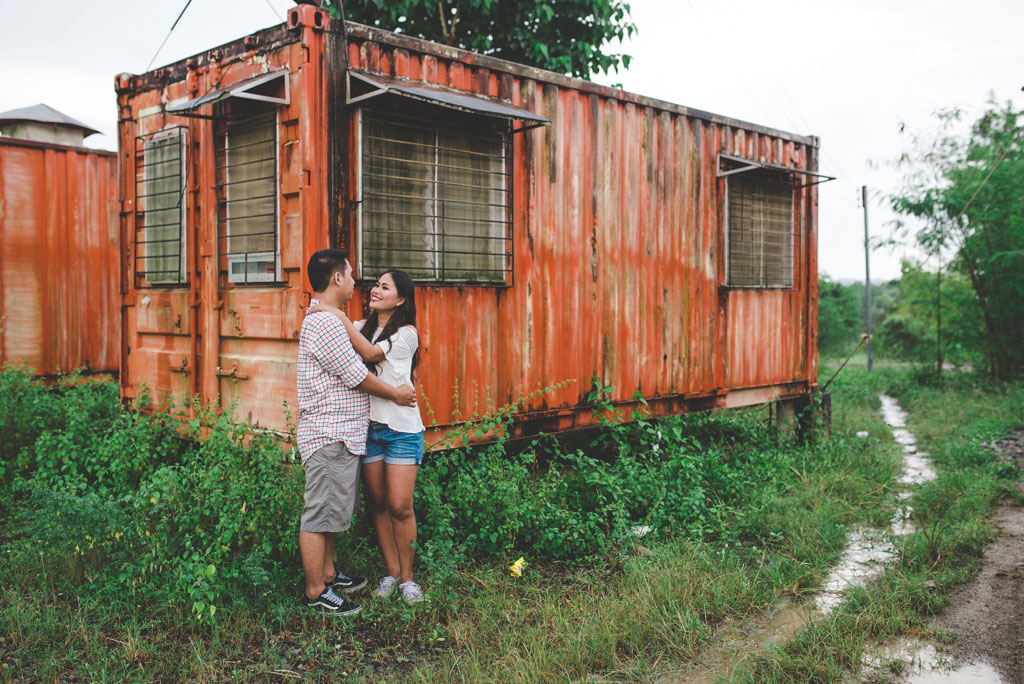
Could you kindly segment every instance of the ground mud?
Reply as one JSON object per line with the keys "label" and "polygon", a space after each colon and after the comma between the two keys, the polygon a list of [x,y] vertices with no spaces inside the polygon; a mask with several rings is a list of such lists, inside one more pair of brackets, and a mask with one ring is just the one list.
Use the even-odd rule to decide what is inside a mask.
{"label": "ground mud", "polygon": [[[1000,527],[1000,534],[985,553],[980,572],[972,581],[958,588],[952,595],[949,609],[935,621],[934,627],[957,634],[953,647],[957,658],[966,662],[983,661],[991,664],[1007,684],[1024,684],[1024,506],[1008,506],[997,509],[992,519]],[[1004,458],[1024,467],[1024,430],[990,444],[1002,452]]]}
{"label": "ground mud", "polygon": [[[979,573],[972,581],[957,588],[952,594],[949,608],[934,620],[932,626],[935,631],[955,635],[955,640],[947,650],[950,662],[938,671],[918,673],[905,678],[906,684],[988,682],[1008,684],[1024,684],[1024,506],[1005,506],[996,510],[992,519],[1001,532],[985,553]],[[989,444],[1001,452],[1004,459],[1015,462],[1024,469],[1024,430]]]}

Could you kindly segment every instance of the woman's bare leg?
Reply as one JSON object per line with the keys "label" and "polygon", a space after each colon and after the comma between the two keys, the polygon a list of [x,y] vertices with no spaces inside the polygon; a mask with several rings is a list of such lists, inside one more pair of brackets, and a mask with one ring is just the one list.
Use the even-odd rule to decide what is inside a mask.
{"label": "woman's bare leg", "polygon": [[399,577],[401,570],[398,550],[392,525],[392,519],[388,509],[385,476],[385,464],[383,460],[362,465],[368,503],[379,543],[389,576]]}
{"label": "woman's bare leg", "polygon": [[410,581],[414,578],[412,569],[415,552],[413,544],[416,538],[417,527],[413,506],[413,494],[419,466],[413,465],[385,465],[386,474],[385,478],[387,508],[393,540],[396,547],[400,569],[400,578],[402,582]]}

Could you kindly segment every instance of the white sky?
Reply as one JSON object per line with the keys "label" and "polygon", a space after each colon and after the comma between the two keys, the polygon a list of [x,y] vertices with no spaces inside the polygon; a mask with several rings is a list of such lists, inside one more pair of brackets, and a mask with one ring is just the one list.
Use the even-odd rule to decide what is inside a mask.
{"label": "white sky", "polygon": [[[863,218],[858,202],[861,184],[870,187],[869,214],[872,235],[889,235],[885,197],[899,188],[900,174],[888,163],[909,145],[909,133],[932,128],[932,111],[957,104],[977,113],[991,93],[1024,108],[1024,37],[1024,2],[1009,0],[770,0],[630,0],[638,34],[623,47],[634,59],[628,71],[594,79],[605,84],[621,83],[627,90],[727,116],[822,138],[821,171],[840,178],[820,186],[820,271],[836,278],[863,278]],[[44,102],[103,132],[86,140],[91,147],[115,148],[116,111],[113,78],[119,72],[143,73],[185,1],[106,0],[102,2],[0,0],[0,111]],[[153,66],[175,61],[281,21],[293,0],[194,0]],[[881,248],[872,253],[872,279],[898,278],[900,257],[908,250]]]}

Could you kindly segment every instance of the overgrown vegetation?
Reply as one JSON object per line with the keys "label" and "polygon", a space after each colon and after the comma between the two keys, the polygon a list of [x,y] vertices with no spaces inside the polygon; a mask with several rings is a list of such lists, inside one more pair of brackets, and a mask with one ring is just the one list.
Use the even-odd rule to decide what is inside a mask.
{"label": "overgrown vegetation", "polygon": [[898,540],[898,562],[870,586],[852,589],[846,602],[827,618],[810,623],[793,639],[760,657],[737,682],[770,682],[839,681],[859,667],[864,650],[874,644],[910,635],[931,636],[927,620],[948,604],[948,591],[975,574],[978,560],[995,532],[987,517],[998,500],[1024,501],[1016,485],[1022,476],[1017,465],[1003,460],[985,443],[1024,426],[1024,387],[1019,383],[994,385],[988,379],[972,374],[947,374],[939,378],[929,372],[888,369],[869,376],[858,370],[849,372],[842,382],[882,389],[896,396],[910,416],[910,427],[936,467],[937,478],[915,488],[911,501],[915,532]]}
{"label": "overgrown vegetation", "polygon": [[[511,445],[504,440],[500,415],[477,425],[500,436],[491,446],[454,449],[429,457],[418,484],[419,568],[429,601],[413,609],[399,602],[365,599],[363,615],[349,621],[309,616],[299,608],[300,570],[294,543],[301,500],[301,474],[276,441],[206,412],[192,422],[175,413],[147,415],[120,408],[116,385],[70,377],[51,388],[33,381],[23,368],[0,372],[4,581],[0,587],[0,673],[26,680],[153,681],[265,680],[273,675],[342,681],[582,681],[593,675],[612,681],[636,681],[686,666],[714,636],[722,619],[755,614],[783,598],[814,591],[839,553],[850,525],[884,522],[892,512],[899,453],[877,415],[878,390],[902,391],[914,410],[924,411],[938,394],[910,399],[916,380],[907,373],[844,374],[835,382],[833,439],[811,445],[777,440],[760,410],[650,420],[639,412],[620,425],[599,387],[590,397],[607,424],[594,432]],[[962,515],[979,516],[1011,475],[993,465],[991,455],[964,444],[947,457],[962,473],[945,477],[933,508],[945,517],[930,539],[908,541],[908,555],[922,553],[917,582],[926,581],[937,556],[940,587],[969,571],[969,560],[988,536],[983,525],[961,530]],[[357,533],[339,540],[340,567],[373,577],[382,572],[370,535]],[[510,578],[507,566],[520,555],[528,561],[524,577]],[[1008,389],[1004,404],[1022,409],[1019,389]],[[984,423],[987,435],[1006,426],[1002,418]],[[778,657],[759,667],[789,672]],[[979,415],[958,415],[961,425],[978,425]],[[900,601],[874,606],[878,611],[902,609]],[[917,592],[941,603],[941,593]]]}
{"label": "overgrown vegetation", "polygon": [[[966,278],[954,271],[940,274],[923,268],[918,264],[904,261],[900,279],[872,285],[873,351],[875,358],[909,362],[922,367],[930,366],[933,370],[940,367],[986,368],[984,329],[974,292]],[[864,313],[864,284],[858,283],[845,285],[822,276],[819,281],[819,353],[825,357],[845,357],[854,349],[867,328]]]}
{"label": "overgrown vegetation", "polygon": [[[862,335],[867,331],[865,312],[865,286],[859,282],[845,284],[831,280],[828,276],[822,274],[819,278],[818,326],[819,332],[819,352],[823,357],[846,356],[855,348]],[[887,318],[886,313],[901,288],[901,281],[890,281],[882,284],[872,283],[872,321],[875,326],[875,355],[883,357],[913,360],[883,339]]]}
{"label": "overgrown vegetation", "polygon": [[[993,101],[971,125],[967,136],[958,133],[964,111],[954,107],[938,112],[939,132],[915,136],[912,149],[899,160],[906,173],[902,190],[891,198],[892,207],[909,221],[897,225],[897,236],[911,242],[930,255],[934,306],[938,320],[939,301],[949,316],[949,309],[966,303],[968,319],[955,322],[949,329],[969,334],[953,342],[980,356],[991,377],[1006,380],[1020,377],[1024,362],[1024,280],[1021,276],[1024,259],[1024,197],[1019,180],[1024,170],[1024,151],[1021,115],[1010,103],[1002,105]],[[945,344],[938,341],[940,359]],[[974,295],[965,299],[964,292]]]}

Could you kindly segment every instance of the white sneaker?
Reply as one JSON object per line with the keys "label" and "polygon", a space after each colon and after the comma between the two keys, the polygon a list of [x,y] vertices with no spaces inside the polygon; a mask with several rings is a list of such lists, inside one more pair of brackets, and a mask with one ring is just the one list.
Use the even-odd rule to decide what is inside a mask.
{"label": "white sneaker", "polygon": [[402,583],[399,586],[403,596],[407,603],[417,603],[424,600],[424,596],[421,587],[415,582],[410,580]]}
{"label": "white sneaker", "polygon": [[382,578],[376,588],[372,592],[373,595],[379,597],[385,597],[390,595],[394,590],[398,582],[397,578],[389,575]]}

